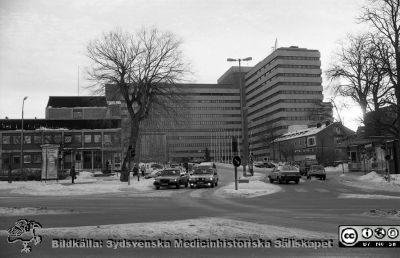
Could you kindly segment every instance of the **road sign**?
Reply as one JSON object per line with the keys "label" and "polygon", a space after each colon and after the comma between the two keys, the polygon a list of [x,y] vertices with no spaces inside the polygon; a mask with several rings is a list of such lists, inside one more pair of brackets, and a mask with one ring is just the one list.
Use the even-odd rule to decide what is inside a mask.
{"label": "road sign", "polygon": [[239,156],[235,156],[233,159],[233,164],[235,167],[239,167],[241,164],[241,158]]}
{"label": "road sign", "polygon": [[254,161],[254,157],[252,153],[250,153],[249,156],[249,161],[252,162]]}

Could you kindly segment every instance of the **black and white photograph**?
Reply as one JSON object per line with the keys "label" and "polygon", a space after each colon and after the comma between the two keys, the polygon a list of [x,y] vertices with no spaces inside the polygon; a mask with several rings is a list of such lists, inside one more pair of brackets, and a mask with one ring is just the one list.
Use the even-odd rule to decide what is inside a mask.
{"label": "black and white photograph", "polygon": [[400,257],[400,0],[50,0],[0,0],[0,257],[353,257]]}

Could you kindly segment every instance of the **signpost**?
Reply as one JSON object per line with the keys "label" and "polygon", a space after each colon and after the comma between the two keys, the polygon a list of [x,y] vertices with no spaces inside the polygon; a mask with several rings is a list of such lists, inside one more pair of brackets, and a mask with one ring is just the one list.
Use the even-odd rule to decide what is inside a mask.
{"label": "signpost", "polygon": [[361,158],[363,159],[363,164],[364,176],[366,173],[366,161],[365,163],[366,157],[366,149],[362,149],[361,152],[362,156],[361,154]]}
{"label": "signpost", "polygon": [[235,190],[238,190],[238,185],[237,170],[237,166],[238,168],[241,164],[241,158],[238,156],[234,156],[233,160],[232,162],[235,168]]}
{"label": "signpost", "polygon": [[254,158],[254,157],[252,153],[250,153],[249,156],[249,171],[252,177],[254,174],[253,166]]}

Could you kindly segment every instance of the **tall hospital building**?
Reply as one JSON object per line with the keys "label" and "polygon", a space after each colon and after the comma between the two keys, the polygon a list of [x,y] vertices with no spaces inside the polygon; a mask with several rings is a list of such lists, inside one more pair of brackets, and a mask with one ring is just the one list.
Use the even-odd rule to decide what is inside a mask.
{"label": "tall hospital building", "polygon": [[[279,150],[275,146],[273,140],[284,134],[309,127],[332,119],[332,108],[329,103],[324,103],[321,82],[320,51],[294,47],[276,49],[268,56],[253,67],[231,67],[218,79],[216,84],[180,84],[176,86],[182,90],[182,97],[174,116],[151,116],[142,122],[135,158],[139,161],[178,162],[203,160],[207,151],[213,161],[230,163],[233,155],[231,142],[235,138],[239,143],[239,155],[244,155],[242,139],[242,120],[248,129],[249,149],[258,161],[264,158],[280,159]],[[103,169],[107,160],[113,169],[118,170],[128,146],[127,136],[129,132],[130,121],[126,106],[116,94],[111,85],[107,85],[105,96],[50,96],[46,109],[46,119],[25,119],[23,131],[20,119],[0,119],[0,171],[6,174],[6,168],[16,169],[20,167],[23,145],[23,166],[29,168],[41,168],[42,144],[54,144],[59,146],[59,155],[61,168],[68,169],[73,165],[78,169]],[[243,120],[241,115],[242,106],[245,114]],[[241,104],[241,99],[245,99],[245,103]]]}
{"label": "tall hospital building", "polygon": [[273,158],[277,157],[276,152],[271,144],[274,139],[290,130],[298,129],[313,125],[326,120],[332,120],[332,108],[331,103],[323,101],[320,53],[318,50],[311,50],[303,48],[293,47],[287,48],[278,48],[271,54],[248,71],[245,75],[246,98],[248,110],[247,122],[249,128],[250,146],[250,150],[257,157],[268,157]]}
{"label": "tall hospital building", "polygon": [[[207,148],[212,159],[229,163],[232,157],[231,140],[236,137],[241,144],[241,117],[240,84],[245,87],[247,116],[244,120],[248,127],[249,149],[257,159],[278,157],[271,143],[274,139],[290,130],[315,125],[319,122],[332,119],[332,109],[330,103],[323,102],[320,54],[318,50],[312,50],[295,47],[277,49],[253,67],[240,67],[232,67],[219,78],[217,84],[181,84],[177,86],[183,90],[185,104],[179,111],[178,117],[170,118],[148,119],[142,123],[137,155],[142,160],[197,160],[203,158]],[[127,127],[129,126],[126,106],[107,95],[106,90],[106,96],[109,103],[120,103],[122,123],[122,132],[128,132]],[[239,151],[244,147],[240,144]]]}

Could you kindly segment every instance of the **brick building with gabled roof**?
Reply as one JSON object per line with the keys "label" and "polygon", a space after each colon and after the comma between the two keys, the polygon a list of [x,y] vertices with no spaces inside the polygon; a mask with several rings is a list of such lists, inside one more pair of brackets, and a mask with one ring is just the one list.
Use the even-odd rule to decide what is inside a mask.
{"label": "brick building with gabled roof", "polygon": [[356,133],[338,122],[333,123],[327,122],[322,124],[318,124],[317,126],[285,133],[273,141],[273,148],[276,156],[279,160],[290,161],[296,161],[313,160],[325,165],[331,164],[335,161],[342,160],[347,160],[346,146],[341,143],[351,135]]}

